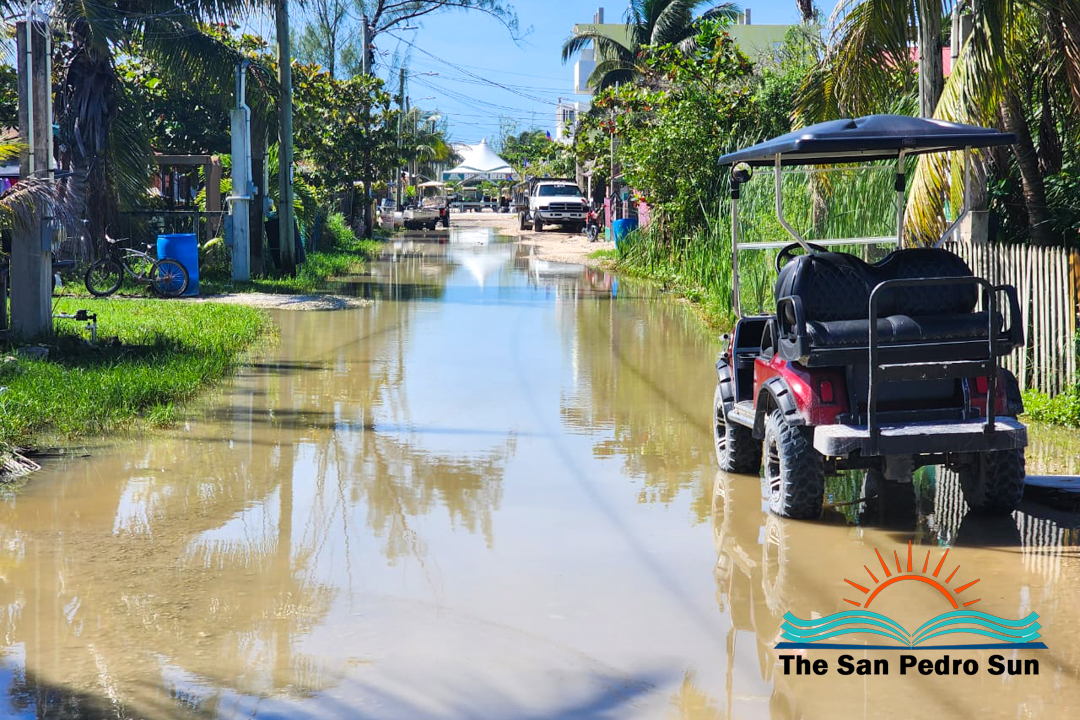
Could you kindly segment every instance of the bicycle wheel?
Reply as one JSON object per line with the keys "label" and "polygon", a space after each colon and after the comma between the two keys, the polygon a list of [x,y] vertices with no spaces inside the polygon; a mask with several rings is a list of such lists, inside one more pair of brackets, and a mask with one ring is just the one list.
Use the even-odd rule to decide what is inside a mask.
{"label": "bicycle wheel", "polygon": [[105,297],[117,292],[123,280],[123,269],[120,264],[110,258],[102,258],[91,264],[85,275],[85,286],[92,295],[99,297]]}
{"label": "bicycle wheel", "polygon": [[150,272],[150,283],[153,290],[162,297],[169,298],[179,297],[187,290],[189,279],[188,273],[181,263],[173,259],[163,259],[155,262]]}

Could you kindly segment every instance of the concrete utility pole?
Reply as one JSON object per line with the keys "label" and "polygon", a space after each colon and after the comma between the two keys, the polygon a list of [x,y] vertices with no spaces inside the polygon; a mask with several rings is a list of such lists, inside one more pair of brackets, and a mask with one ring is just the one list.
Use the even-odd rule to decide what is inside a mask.
{"label": "concrete utility pole", "polygon": [[295,273],[296,264],[293,230],[294,216],[292,179],[293,163],[292,84],[290,38],[288,8],[288,0],[276,0],[276,19],[279,69],[279,80],[281,89],[279,143],[279,195],[278,212],[281,270],[289,274]]}
{"label": "concrete utility pole", "polygon": [[245,98],[245,85],[247,60],[238,64],[236,74],[236,108],[231,111],[232,192],[229,198],[229,208],[232,221],[232,280],[246,281],[250,279],[250,205],[252,192],[251,173],[251,130],[250,111]]}
{"label": "concrete utility pole", "polygon": [[[405,84],[406,72],[403,66],[399,72],[399,92],[398,96],[399,108],[399,116],[397,132],[397,143],[399,158],[400,162],[401,152],[403,144],[403,135],[405,108]],[[395,180],[396,196],[396,207],[400,208],[403,200],[402,182],[403,168],[398,166]]]}
{"label": "concrete utility pole", "polygon": [[[20,141],[26,146],[20,155],[20,178],[53,178],[52,158],[53,154],[51,71],[51,39],[47,22],[32,19],[28,13],[28,20],[17,23],[17,39]],[[51,332],[52,258],[52,222],[45,215],[45,207],[38,206],[30,226],[14,229],[12,240],[10,276],[12,280],[11,295],[11,326],[16,333],[29,337]]]}

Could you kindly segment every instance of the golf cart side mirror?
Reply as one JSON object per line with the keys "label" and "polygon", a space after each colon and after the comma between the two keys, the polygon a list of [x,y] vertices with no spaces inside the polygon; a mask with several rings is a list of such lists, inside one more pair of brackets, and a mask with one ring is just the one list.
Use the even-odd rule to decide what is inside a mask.
{"label": "golf cart side mirror", "polygon": [[739,184],[747,183],[752,177],[752,169],[750,165],[746,163],[739,163],[734,166],[733,167],[731,172],[733,181]]}

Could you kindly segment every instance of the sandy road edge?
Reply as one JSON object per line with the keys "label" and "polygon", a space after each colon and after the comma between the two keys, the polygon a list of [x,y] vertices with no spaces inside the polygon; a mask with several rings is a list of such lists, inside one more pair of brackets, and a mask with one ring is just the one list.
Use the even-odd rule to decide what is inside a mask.
{"label": "sandy road edge", "polygon": [[583,233],[572,233],[562,232],[562,228],[557,226],[539,233],[529,230],[519,230],[517,215],[512,213],[485,213],[454,213],[451,217],[451,224],[462,228],[475,227],[493,228],[499,234],[513,238],[515,242],[533,248],[537,259],[559,262],[583,264],[592,267],[600,267],[605,260],[587,257],[598,250],[615,250],[614,242],[606,241],[589,242]]}

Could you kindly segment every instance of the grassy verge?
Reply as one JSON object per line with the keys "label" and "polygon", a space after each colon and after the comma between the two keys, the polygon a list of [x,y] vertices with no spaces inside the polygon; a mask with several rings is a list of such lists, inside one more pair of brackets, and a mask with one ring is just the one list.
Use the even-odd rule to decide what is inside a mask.
{"label": "grassy verge", "polygon": [[590,253],[587,257],[591,259],[610,261],[616,261],[618,258],[618,251],[615,249],[602,249]]}
{"label": "grassy verge", "polygon": [[350,237],[337,238],[333,245],[326,249],[309,253],[306,260],[294,277],[271,277],[255,278],[246,282],[234,282],[224,273],[212,273],[200,280],[200,294],[210,294],[245,292],[256,292],[286,294],[312,293],[323,289],[330,278],[355,273],[363,269],[368,261],[378,256],[383,245],[378,241],[359,239],[349,233]]}
{"label": "grassy verge", "polygon": [[83,322],[62,321],[57,335],[44,343],[50,351],[46,360],[23,359],[4,347],[0,361],[0,455],[15,446],[26,447],[43,437],[68,438],[110,431],[143,417],[156,424],[165,424],[173,418],[177,404],[194,397],[202,388],[232,372],[255,343],[270,334],[268,315],[251,307],[213,304],[195,304],[150,300],[63,298],[57,304],[57,312],[73,312],[82,307],[98,315],[98,343],[88,344]]}
{"label": "grassy verge", "polygon": [[1080,428],[1080,386],[1076,386],[1064,392],[1054,396],[1035,390],[1024,391],[1023,397],[1025,409],[1025,416],[1029,419],[1067,427]]}

